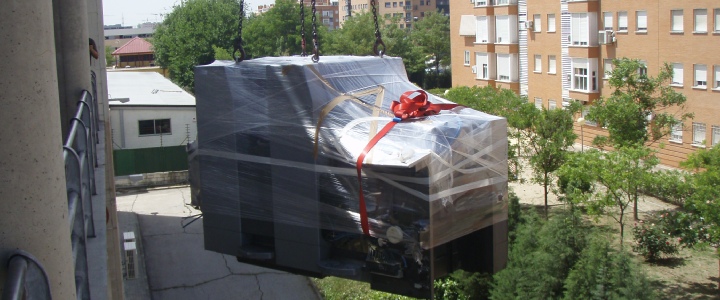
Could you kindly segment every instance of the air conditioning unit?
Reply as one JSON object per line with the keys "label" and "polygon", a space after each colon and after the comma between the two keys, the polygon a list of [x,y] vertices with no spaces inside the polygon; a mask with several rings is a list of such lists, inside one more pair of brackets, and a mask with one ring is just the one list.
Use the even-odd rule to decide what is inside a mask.
{"label": "air conditioning unit", "polygon": [[603,30],[598,32],[598,44],[603,45],[608,44],[612,44],[614,41],[614,35],[613,31],[609,30]]}
{"label": "air conditioning unit", "polygon": [[525,24],[525,29],[533,29],[534,27],[534,21],[526,21]]}
{"label": "air conditioning unit", "polygon": [[477,74],[477,66],[473,66],[471,67],[472,73],[473,74]]}

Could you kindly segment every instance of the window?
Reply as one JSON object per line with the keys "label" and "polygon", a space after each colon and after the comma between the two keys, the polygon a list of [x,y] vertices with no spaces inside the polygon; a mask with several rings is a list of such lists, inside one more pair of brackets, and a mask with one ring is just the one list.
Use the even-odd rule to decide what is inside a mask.
{"label": "window", "polygon": [[682,143],[682,126],[683,128],[682,123],[678,123],[674,125],[673,126],[671,132],[670,139],[669,139],[671,142]]}
{"label": "window", "polygon": [[720,32],[720,8],[716,8],[715,10],[714,8],[714,31],[716,32]]}
{"label": "window", "polygon": [[517,0],[495,0],[495,5],[502,5],[517,4]]}
{"label": "window", "polygon": [[627,31],[628,29],[628,25],[627,12],[625,11],[619,11],[618,14],[618,31]]}
{"label": "window", "polygon": [[557,108],[557,104],[555,100],[551,99],[549,99],[548,102],[548,109],[555,109]]}
{"label": "window", "polygon": [[674,32],[682,32],[684,31],[683,20],[683,10],[672,10],[671,13],[671,31]]}
{"label": "window", "polygon": [[139,135],[146,135],[167,134],[171,134],[171,124],[170,119],[159,119],[155,120],[141,120],[138,122],[139,126]]}
{"label": "window", "polygon": [[700,33],[704,33],[707,32],[707,10],[705,9],[695,9],[694,12],[694,32]]}
{"label": "window", "polygon": [[695,65],[694,66],[694,83],[693,87],[700,88],[706,88],[707,84],[707,69],[706,65],[697,64]]}
{"label": "window", "polygon": [[572,13],[571,34],[571,41],[572,45],[577,46],[589,46],[589,34],[590,28],[588,18],[588,13]]}
{"label": "window", "polygon": [[393,2],[393,7],[397,7],[397,2]]}
{"label": "window", "polygon": [[683,67],[681,63],[673,63],[672,66],[673,71],[673,75],[671,85],[683,86]]}
{"label": "window", "polygon": [[503,44],[510,44],[518,42],[517,38],[518,28],[517,15],[499,15],[495,17],[496,43]]}
{"label": "window", "polygon": [[492,16],[477,16],[476,19],[476,43],[488,43],[494,40],[494,22],[492,22]]}
{"label": "window", "polygon": [[477,79],[494,79],[495,77],[494,70],[495,72],[494,59],[494,54],[490,53],[482,53],[476,52],[476,63]]}
{"label": "window", "polygon": [[648,72],[647,68],[647,64],[646,61],[642,60],[637,61],[639,62],[641,66],[638,69],[638,75],[641,77],[647,77]]}
{"label": "window", "polygon": [[714,68],[714,75],[713,88],[716,89],[720,89],[720,65],[715,65]]}
{"label": "window", "polygon": [[[488,0],[476,0],[475,5],[476,6],[487,6],[488,4]],[[421,0],[421,4],[423,3]]]}
{"label": "window", "polygon": [[720,126],[714,125],[712,127],[712,138],[711,145],[713,146],[717,145],[720,141]]}
{"label": "window", "polygon": [[389,2],[385,2],[385,6],[386,8],[390,8],[391,7],[391,3]]}
{"label": "window", "polygon": [[636,30],[639,31],[647,31],[647,12],[645,11],[636,11]]}
{"label": "window", "polygon": [[534,14],[533,17],[533,31],[536,32],[540,32],[541,30],[541,14]]}
{"label": "window", "polygon": [[586,92],[592,92],[597,91],[597,80],[596,76],[597,70],[597,59],[573,58],[571,61],[572,78],[571,83],[571,89]]}
{"label": "window", "polygon": [[613,13],[611,12],[603,12],[603,21],[604,29],[607,30],[613,30]]}
{"label": "window", "polygon": [[497,81],[518,82],[518,58],[517,54],[497,54]]}
{"label": "window", "polygon": [[548,58],[548,73],[551,74],[555,74],[556,72],[556,56],[554,55],[549,55]]}
{"label": "window", "polygon": [[571,103],[571,99],[567,98],[563,98],[562,103],[562,105],[563,109],[567,109],[570,105]]}
{"label": "window", "polygon": [[542,71],[542,60],[541,55],[534,55],[534,72],[537,73],[543,72]]}
{"label": "window", "polygon": [[464,64],[465,66],[469,66],[470,64],[470,51],[466,50],[464,56]]}
{"label": "window", "polygon": [[612,59],[604,59],[603,62],[603,79],[609,79],[611,75],[613,66],[612,61]]}
{"label": "window", "polygon": [[548,14],[547,17],[548,27],[547,31],[550,32],[556,32],[556,23],[555,14]]}
{"label": "window", "polygon": [[540,110],[544,109],[543,108],[543,103],[542,98],[536,97],[535,96],[534,101],[535,107]]}
{"label": "window", "polygon": [[706,135],[706,125],[703,123],[699,123],[693,122],[693,138],[692,145],[699,146],[703,146],[705,145]]}

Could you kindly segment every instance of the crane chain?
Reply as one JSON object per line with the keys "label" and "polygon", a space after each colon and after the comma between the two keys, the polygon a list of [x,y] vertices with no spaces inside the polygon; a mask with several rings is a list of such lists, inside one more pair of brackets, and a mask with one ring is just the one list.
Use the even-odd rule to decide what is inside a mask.
{"label": "crane chain", "polygon": [[[243,47],[242,36],[242,25],[244,17],[244,0],[240,0],[240,15],[238,29],[238,35],[235,40],[233,44],[234,48],[232,55],[235,61],[239,63],[246,59],[246,53]],[[239,56],[237,55],[238,51],[240,54]]]}
{"label": "crane chain", "polygon": [[[385,52],[386,47],[382,39],[379,27],[377,15],[376,4],[375,0],[371,0],[371,4],[374,23],[375,29],[375,37],[376,39],[373,47],[373,51],[375,55],[382,57]],[[379,46],[382,46],[382,50],[378,50]]]}
{"label": "crane chain", "polygon": [[313,49],[313,53],[312,60],[314,63],[318,63],[320,54],[319,51],[319,42],[317,33],[316,22],[316,0],[311,0],[312,18],[312,24],[313,44],[314,48]]}

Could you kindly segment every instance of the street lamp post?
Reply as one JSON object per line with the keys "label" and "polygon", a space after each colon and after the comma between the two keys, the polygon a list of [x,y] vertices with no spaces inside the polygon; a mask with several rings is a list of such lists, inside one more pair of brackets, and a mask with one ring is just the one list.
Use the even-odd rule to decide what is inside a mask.
{"label": "street lamp post", "polygon": [[577,119],[576,123],[580,126],[581,132],[581,152],[584,152],[584,143],[583,128],[585,124],[586,120],[582,117],[581,117]]}

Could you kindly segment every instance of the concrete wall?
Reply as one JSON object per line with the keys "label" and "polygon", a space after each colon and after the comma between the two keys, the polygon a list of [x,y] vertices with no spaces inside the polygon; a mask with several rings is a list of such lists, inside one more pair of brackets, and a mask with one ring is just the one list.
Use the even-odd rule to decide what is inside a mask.
{"label": "concrete wall", "polygon": [[163,172],[123,176],[119,176],[115,177],[115,185],[117,189],[132,189],[154,187],[168,186],[188,184],[188,170],[184,171]]}
{"label": "concrete wall", "polygon": [[[197,129],[195,119],[195,107],[127,107],[113,106],[111,109],[111,122],[113,130],[113,149],[131,149],[157,147],[164,146],[173,146],[182,145],[187,143],[187,132],[186,125],[189,125],[190,139],[195,140],[197,136]],[[139,135],[139,120],[167,119],[171,119],[171,134],[162,134],[162,142],[160,135]]]}

